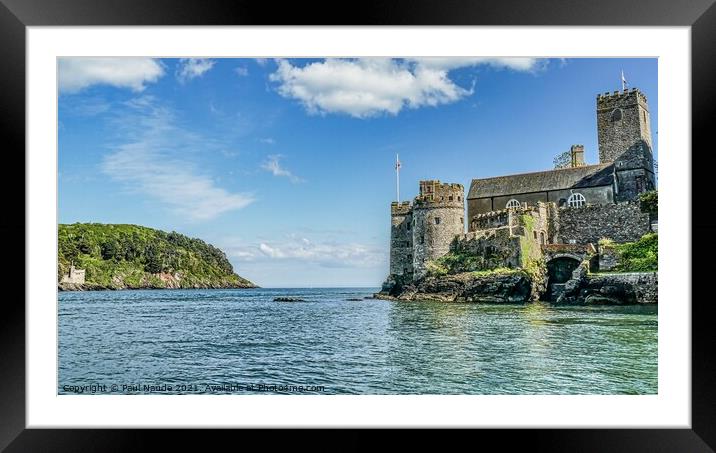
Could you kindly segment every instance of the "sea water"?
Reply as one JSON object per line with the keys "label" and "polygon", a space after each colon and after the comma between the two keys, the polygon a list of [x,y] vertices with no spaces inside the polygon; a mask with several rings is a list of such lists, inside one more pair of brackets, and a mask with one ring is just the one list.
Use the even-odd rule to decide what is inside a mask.
{"label": "sea water", "polygon": [[[657,394],[657,306],[556,307],[543,304],[501,305],[429,302],[401,302],[367,299],[377,288],[311,289],[144,290],[132,291],[60,292],[58,304],[59,351],[58,394],[513,394]],[[277,297],[299,298],[300,302],[274,302]]]}

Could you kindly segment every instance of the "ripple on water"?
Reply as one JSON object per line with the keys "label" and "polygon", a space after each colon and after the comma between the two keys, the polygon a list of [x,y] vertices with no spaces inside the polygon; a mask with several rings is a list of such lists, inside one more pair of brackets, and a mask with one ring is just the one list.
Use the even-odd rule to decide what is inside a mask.
{"label": "ripple on water", "polygon": [[[364,298],[372,289],[295,289],[60,292],[59,311],[59,394],[64,385],[80,385],[89,381],[99,383],[196,384],[203,394],[206,385],[256,384],[323,385],[326,393],[363,394],[653,394],[657,392],[657,307],[593,307],[505,306],[427,302],[399,303]],[[305,298],[302,304],[273,303],[274,297]],[[357,303],[346,298],[363,299]]]}

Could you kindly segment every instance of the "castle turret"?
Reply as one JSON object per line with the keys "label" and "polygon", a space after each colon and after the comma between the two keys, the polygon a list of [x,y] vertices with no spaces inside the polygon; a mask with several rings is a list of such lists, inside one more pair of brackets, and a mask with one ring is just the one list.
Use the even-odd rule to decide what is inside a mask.
{"label": "castle turret", "polygon": [[645,141],[651,150],[652,145],[649,110],[646,96],[635,87],[630,90],[618,91],[598,95],[596,100],[599,155],[599,159],[601,164],[613,162],[619,158],[623,153],[639,141]]}
{"label": "castle turret", "polygon": [[442,183],[437,180],[420,181],[420,195],[415,198],[412,211],[413,229],[413,276],[415,280],[425,276],[427,263],[448,253],[450,245],[455,237],[464,233],[464,190],[462,184],[454,184]]}
{"label": "castle turret", "polygon": [[390,275],[397,279],[402,279],[411,280],[413,275],[413,246],[412,223],[412,210],[410,202],[391,202],[391,225],[390,248]]}

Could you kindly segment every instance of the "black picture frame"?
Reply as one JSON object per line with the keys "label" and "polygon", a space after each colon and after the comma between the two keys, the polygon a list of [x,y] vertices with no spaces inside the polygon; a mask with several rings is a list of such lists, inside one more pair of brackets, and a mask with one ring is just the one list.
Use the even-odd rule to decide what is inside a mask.
{"label": "black picture frame", "polygon": [[[493,1],[455,0],[431,1],[427,0],[371,1],[322,7],[296,2],[277,5],[249,1],[91,0],[0,0],[0,53],[4,67],[0,69],[0,106],[4,148],[5,186],[4,213],[0,221],[5,244],[20,247],[19,237],[32,242],[25,229],[25,198],[19,196],[19,182],[10,175],[24,175],[25,125],[25,33],[28,26],[193,25],[459,25],[690,26],[692,39],[692,149],[698,150],[698,165],[692,165],[692,217],[692,238],[711,238],[698,245],[699,254],[692,254],[692,272],[692,429],[636,429],[518,430],[508,433],[502,430],[482,430],[477,435],[468,433],[480,445],[514,446],[521,442],[533,449],[556,451],[710,451],[716,450],[716,361],[712,361],[716,347],[708,292],[699,292],[709,280],[710,266],[698,262],[713,255],[716,222],[711,215],[693,215],[713,205],[707,172],[716,167],[709,124],[714,116],[716,68],[716,7],[713,0],[694,0],[687,2],[660,0],[619,1],[613,0],[507,0]],[[6,296],[0,316],[0,414],[0,448],[10,451],[118,451],[139,450],[155,441],[171,441],[208,450],[236,435],[228,430],[195,433],[175,430],[118,430],[106,429],[42,430],[25,428],[25,311],[24,296]],[[341,449],[371,446],[361,431],[339,431]],[[307,442],[319,445],[309,431],[292,432],[290,436],[257,436],[271,443],[282,439],[293,444]],[[2,275],[10,275],[25,263],[23,250],[14,250],[2,260]],[[398,436],[401,447],[416,441],[427,447],[425,433],[414,431]],[[445,436],[438,434],[438,442],[445,447]],[[666,301],[662,303],[686,303],[690,301]],[[671,150],[688,154],[691,150]]]}

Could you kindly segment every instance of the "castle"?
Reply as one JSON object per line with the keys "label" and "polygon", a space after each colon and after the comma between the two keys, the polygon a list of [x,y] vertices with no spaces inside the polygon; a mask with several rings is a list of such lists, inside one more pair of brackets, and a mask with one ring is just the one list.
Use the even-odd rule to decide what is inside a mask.
{"label": "castle", "polygon": [[596,100],[599,164],[585,164],[583,145],[572,145],[570,151],[570,165],[566,168],[472,180],[467,197],[461,184],[448,184],[435,180],[420,181],[419,195],[411,202],[392,202],[391,209],[390,270],[383,290],[389,290],[393,286],[419,280],[427,274],[429,263],[451,251],[472,254],[484,270],[499,267],[524,267],[532,260],[544,259],[548,267],[550,283],[556,292],[590,250],[594,250],[600,238],[608,238],[616,242],[634,241],[655,228],[653,216],[640,210],[638,203],[639,194],[656,188],[655,182],[649,110],[646,96],[636,88],[598,95]]}

